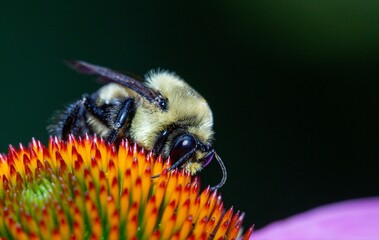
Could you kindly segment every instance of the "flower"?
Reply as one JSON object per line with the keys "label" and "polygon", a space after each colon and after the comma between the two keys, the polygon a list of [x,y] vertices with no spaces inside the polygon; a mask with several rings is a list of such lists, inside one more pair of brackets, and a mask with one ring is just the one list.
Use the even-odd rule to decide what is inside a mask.
{"label": "flower", "polygon": [[[216,239],[235,239],[239,237],[249,239],[253,230],[251,226],[242,237],[241,235],[244,214],[238,211],[234,213],[232,207],[225,211],[220,194],[207,188],[200,193],[199,179],[189,175],[182,170],[167,171],[171,164],[169,160],[165,160],[160,157],[155,158],[137,145],[123,140],[118,148],[97,137],[76,138],[71,135],[66,143],[52,136],[46,148],[41,142],[33,139],[27,148],[20,144],[19,150],[10,145],[8,154],[0,154],[0,239],[170,239],[208,239],[212,236]],[[152,179],[151,176],[161,173],[160,177]]]}
{"label": "flower", "polygon": [[264,240],[268,239],[283,240],[292,240],[296,239],[307,240],[323,239],[364,240],[370,240],[379,239],[379,197],[368,197],[366,198],[345,200],[340,202],[334,203],[319,207],[296,215],[283,220],[272,223],[254,233],[253,240]]}

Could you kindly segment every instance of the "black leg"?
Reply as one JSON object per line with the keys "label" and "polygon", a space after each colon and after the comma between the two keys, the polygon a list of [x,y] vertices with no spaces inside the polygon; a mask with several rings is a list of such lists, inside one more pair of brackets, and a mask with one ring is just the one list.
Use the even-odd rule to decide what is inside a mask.
{"label": "black leg", "polygon": [[104,110],[98,106],[96,105],[95,100],[88,95],[89,94],[85,94],[83,95],[83,99],[82,101],[85,108],[96,118],[104,124],[109,127],[110,127],[108,123],[106,115]]}
{"label": "black leg", "polygon": [[106,140],[110,142],[110,143],[114,143],[121,129],[125,127],[128,121],[129,121],[133,118],[135,111],[134,101],[132,98],[128,98],[121,103],[121,107],[119,110],[115,120],[114,121],[112,128]]}
{"label": "black leg", "polygon": [[69,134],[72,134],[77,135],[79,130],[80,121],[82,120],[84,108],[80,100],[70,106],[69,107],[66,112],[67,116],[64,121],[63,124],[61,132],[61,136],[63,140],[67,140]]}
{"label": "black leg", "polygon": [[156,156],[162,152],[164,145],[167,141],[170,131],[166,130],[163,130],[159,135],[156,140],[152,149],[154,156]]}

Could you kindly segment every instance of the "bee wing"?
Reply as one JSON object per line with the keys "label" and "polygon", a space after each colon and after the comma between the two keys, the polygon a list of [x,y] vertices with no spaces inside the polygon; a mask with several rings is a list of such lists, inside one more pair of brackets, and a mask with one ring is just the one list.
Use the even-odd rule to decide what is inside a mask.
{"label": "bee wing", "polygon": [[76,60],[71,61],[65,61],[69,66],[75,70],[81,73],[92,75],[98,75],[107,81],[117,83],[123,86],[130,88],[136,92],[148,101],[158,107],[162,110],[167,110],[167,99],[157,91],[145,85],[145,84],[130,76],[126,75],[120,73],[104,67],[88,63],[84,61]]}

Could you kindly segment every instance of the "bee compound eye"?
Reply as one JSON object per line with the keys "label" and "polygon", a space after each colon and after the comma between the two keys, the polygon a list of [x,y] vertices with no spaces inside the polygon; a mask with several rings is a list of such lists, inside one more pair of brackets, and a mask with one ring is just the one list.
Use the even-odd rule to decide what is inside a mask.
{"label": "bee compound eye", "polygon": [[176,162],[185,155],[191,151],[196,148],[196,142],[195,138],[191,135],[187,134],[182,134],[174,139],[173,144],[170,151],[170,156],[172,163]]}

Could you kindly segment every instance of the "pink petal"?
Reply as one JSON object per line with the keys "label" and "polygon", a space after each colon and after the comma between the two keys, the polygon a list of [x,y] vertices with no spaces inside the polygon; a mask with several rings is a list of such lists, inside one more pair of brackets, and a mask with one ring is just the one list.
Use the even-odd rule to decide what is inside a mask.
{"label": "pink petal", "polygon": [[370,198],[348,200],[319,207],[293,216],[283,220],[272,223],[265,227],[253,233],[251,240],[340,240],[379,240],[379,197],[372,197]]}

